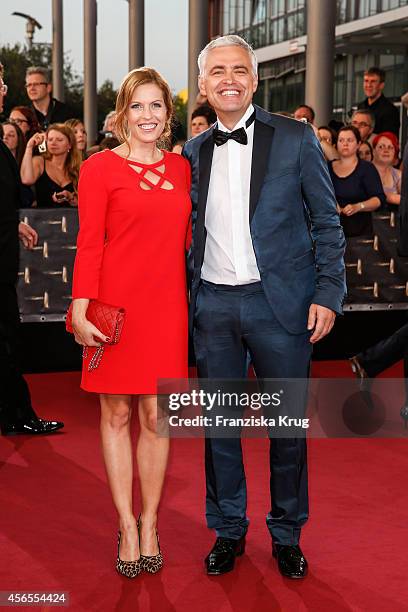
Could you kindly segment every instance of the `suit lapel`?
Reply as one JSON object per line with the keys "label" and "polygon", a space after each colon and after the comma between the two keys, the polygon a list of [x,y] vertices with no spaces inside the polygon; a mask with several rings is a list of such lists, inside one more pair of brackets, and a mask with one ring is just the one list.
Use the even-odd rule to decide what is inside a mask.
{"label": "suit lapel", "polygon": [[202,144],[199,151],[199,184],[197,210],[196,234],[195,238],[196,242],[195,257],[195,267],[201,268],[204,256],[205,240],[205,217],[206,207],[210,178],[214,146],[211,131],[207,139]]}
{"label": "suit lapel", "polygon": [[250,222],[255,212],[266,172],[268,164],[269,156],[274,132],[274,128],[269,124],[261,120],[255,119],[251,171],[250,196],[249,215]]}
{"label": "suit lapel", "polygon": [[3,153],[18,183],[20,183],[20,178],[18,166],[16,161],[12,154],[6,145],[1,141],[0,142],[0,146]]}

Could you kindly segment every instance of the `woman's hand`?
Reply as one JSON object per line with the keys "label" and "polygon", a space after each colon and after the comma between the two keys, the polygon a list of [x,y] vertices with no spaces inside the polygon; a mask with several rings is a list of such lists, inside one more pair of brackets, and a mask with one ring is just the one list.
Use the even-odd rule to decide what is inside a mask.
{"label": "woman's hand", "polygon": [[96,347],[100,346],[110,340],[89,321],[86,318],[73,321],[72,325],[74,332],[75,341],[79,344],[83,346],[89,346]]}
{"label": "woman's hand", "polygon": [[45,134],[35,133],[29,140],[26,147],[21,164],[20,172],[21,180],[24,185],[33,185],[38,179],[44,170],[44,160],[42,156],[33,156],[33,148],[45,141]]}
{"label": "woman's hand", "polygon": [[82,346],[90,346],[97,347],[110,340],[86,318],[86,311],[89,303],[89,299],[76,299],[73,301],[72,318],[72,325],[74,333],[75,341]]}
{"label": "woman's hand", "polygon": [[71,197],[71,198],[69,201],[69,205],[73,207],[78,207],[78,203],[77,194],[75,193],[71,193],[70,191]]}
{"label": "woman's hand", "polygon": [[35,133],[28,141],[26,147],[26,148],[31,149],[39,145],[45,141],[46,135],[45,133]]}
{"label": "woman's hand", "polygon": [[401,195],[397,193],[393,193],[395,194],[387,194],[387,196],[386,198],[388,203],[394,205],[400,205],[401,199]]}
{"label": "woman's hand", "polygon": [[54,192],[52,195],[52,200],[57,203],[61,204],[66,202],[70,204],[74,197],[74,196],[70,191],[66,190],[62,190],[58,192]]}
{"label": "woman's hand", "polygon": [[346,206],[341,209],[341,213],[345,215],[346,216],[351,216],[357,213],[362,211],[360,204],[347,204]]}

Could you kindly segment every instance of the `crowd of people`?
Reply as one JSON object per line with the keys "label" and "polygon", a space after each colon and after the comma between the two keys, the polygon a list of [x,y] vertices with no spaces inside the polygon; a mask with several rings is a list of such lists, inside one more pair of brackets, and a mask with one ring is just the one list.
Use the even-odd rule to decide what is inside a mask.
{"label": "crowd of people", "polygon": [[295,119],[306,121],[312,126],[319,140],[328,163],[337,201],[341,221],[346,237],[365,236],[372,236],[373,230],[371,212],[381,207],[396,211],[400,203],[401,197],[401,165],[399,135],[400,127],[399,112],[395,105],[384,96],[385,73],[381,68],[373,67],[367,70],[364,76],[363,85],[366,97],[351,114],[350,122],[343,124],[333,120],[329,125],[315,127],[315,111],[308,105],[301,105],[292,113]]}
{"label": "crowd of people", "polygon": [[[334,120],[328,125],[315,126],[315,110],[307,104],[300,104],[292,113],[286,112],[278,113],[310,124],[320,143],[328,165],[335,192],[341,222],[346,238],[359,236],[371,237],[373,233],[372,212],[380,208],[397,211],[401,198],[401,166],[399,137],[400,125],[399,112],[396,106],[384,96],[385,72],[377,67],[371,67],[365,73],[363,83],[365,97],[350,114],[350,120],[342,124]],[[200,104],[192,114],[190,126],[193,137],[209,128],[217,119],[207,101],[200,96]],[[172,151],[181,152],[183,142],[177,142]]]}
{"label": "crowd of people", "polygon": [[[306,104],[301,104],[291,113],[281,113],[310,124],[319,140],[328,163],[337,199],[339,213],[346,237],[372,235],[371,212],[381,207],[396,209],[400,202],[401,182],[398,109],[383,95],[385,72],[374,66],[365,72],[363,84],[366,98],[358,104],[348,123],[342,125],[335,121],[329,125],[315,126],[315,110]],[[15,158],[21,173],[23,207],[51,208],[57,206],[76,206],[79,171],[81,163],[92,154],[107,148],[112,149],[120,144],[115,128],[115,110],[108,113],[95,143],[88,143],[86,129],[81,119],[70,117],[66,105],[54,98],[48,71],[41,67],[30,67],[26,73],[27,106],[17,106],[11,109],[8,118],[1,126],[3,141]],[[216,112],[200,94],[198,104],[190,119],[190,129],[192,138],[210,128],[217,121]],[[172,139],[172,152],[181,153],[185,140]]]}
{"label": "crowd of people", "polygon": [[28,99],[27,106],[15,106],[10,110],[8,119],[0,124],[1,138],[15,159],[20,170],[22,184],[22,207],[51,208],[57,206],[77,206],[77,191],[80,165],[89,155],[106,148],[113,148],[120,144],[114,132],[114,111],[109,112],[97,140],[92,147],[88,147],[86,128],[81,119],[71,118],[67,106],[53,97],[49,73],[44,67],[29,67],[26,73],[25,86]]}

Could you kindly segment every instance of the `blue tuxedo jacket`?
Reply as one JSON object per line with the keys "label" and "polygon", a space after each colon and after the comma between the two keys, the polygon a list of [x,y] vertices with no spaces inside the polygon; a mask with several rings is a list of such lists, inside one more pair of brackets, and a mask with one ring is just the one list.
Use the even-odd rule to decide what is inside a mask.
{"label": "blue tuxedo jacket", "polygon": [[[256,115],[254,129],[249,211],[251,237],[264,291],[275,316],[288,332],[298,335],[306,331],[310,303],[323,305],[341,314],[346,290],[343,258],[345,241],[336,206],[335,197],[325,158],[311,127],[303,122],[270,113],[255,105]],[[183,155],[189,160],[192,170],[193,238],[190,256],[190,330],[192,330],[197,292],[199,287],[206,240],[205,215],[214,146],[212,136],[213,127],[188,141],[183,148]]]}

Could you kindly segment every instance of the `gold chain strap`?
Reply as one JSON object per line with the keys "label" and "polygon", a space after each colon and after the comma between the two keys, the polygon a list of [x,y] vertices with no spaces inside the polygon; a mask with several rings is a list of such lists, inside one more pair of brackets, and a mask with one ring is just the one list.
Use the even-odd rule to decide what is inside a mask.
{"label": "gold chain strap", "polygon": [[[97,347],[95,352],[92,357],[88,365],[88,371],[95,370],[99,365],[103,356],[104,350],[104,345],[100,345],[102,346]],[[119,335],[119,327],[118,322],[115,327],[114,340],[111,344],[117,344]],[[88,356],[88,345],[83,347],[82,356],[85,360]]]}
{"label": "gold chain strap", "polygon": [[95,369],[99,366],[101,360],[104,352],[104,347],[103,345],[98,347],[97,348],[88,365],[88,371],[91,371]]}

